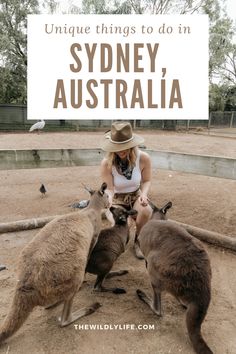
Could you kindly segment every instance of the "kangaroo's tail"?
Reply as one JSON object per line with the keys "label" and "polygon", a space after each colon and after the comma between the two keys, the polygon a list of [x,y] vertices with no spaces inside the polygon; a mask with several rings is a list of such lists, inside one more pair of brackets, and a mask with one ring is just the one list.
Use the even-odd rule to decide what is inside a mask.
{"label": "kangaroo's tail", "polygon": [[18,330],[23,323],[27,318],[32,310],[34,306],[32,303],[31,299],[26,295],[28,294],[21,290],[23,289],[16,289],[10,310],[3,324],[0,329],[0,344]]}
{"label": "kangaroo's tail", "polygon": [[201,334],[201,325],[205,317],[207,310],[209,301],[207,305],[202,305],[204,304],[199,305],[195,303],[190,303],[186,314],[186,322],[189,336],[192,343],[194,349],[197,354],[213,354],[212,350],[210,349],[204,340]]}

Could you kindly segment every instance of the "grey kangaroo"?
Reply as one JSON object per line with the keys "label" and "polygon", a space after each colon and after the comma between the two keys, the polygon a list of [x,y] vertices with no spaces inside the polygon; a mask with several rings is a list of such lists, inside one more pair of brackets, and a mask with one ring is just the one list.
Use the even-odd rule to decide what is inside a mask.
{"label": "grey kangaroo", "polygon": [[49,307],[57,304],[63,301],[64,304],[60,321],[61,327],[66,326],[83,316],[93,313],[101,304],[95,303],[88,307],[76,311],[72,313],[72,307],[73,299],[77,291],[81,287],[84,277],[87,260],[100,232],[101,226],[101,211],[109,206],[108,195],[104,192],[107,186],[105,182],[97,192],[90,190],[91,196],[89,206],[84,210],[57,217],[46,225],[23,250],[20,256],[19,265],[19,279],[15,291],[13,301],[8,314],[0,330],[0,343],[18,330],[35,306],[44,306]]}
{"label": "grey kangaroo", "polygon": [[173,295],[187,308],[186,321],[189,336],[196,354],[213,354],[212,350],[208,347],[201,334],[201,326],[207,312],[211,297],[211,269],[209,257],[201,242],[189,234],[185,229],[170,221],[165,220],[167,211],[172,205],[171,201],[160,209],[151,203],[153,210],[153,214],[152,219],[145,224],[140,233],[138,239],[142,253],[144,254],[149,275],[153,290],[153,301],[142,291],[137,289],[137,296],[148,305],[157,316],[162,316],[161,305],[161,295],[162,291],[167,291]]}
{"label": "grey kangaroo", "polygon": [[105,278],[110,278],[114,276],[127,274],[129,272],[126,270],[115,271],[111,272],[114,263],[117,259],[125,250],[126,245],[129,240],[129,227],[127,223],[128,216],[132,216],[137,215],[137,211],[132,208],[129,212],[123,208],[117,207],[117,208],[111,206],[110,210],[113,216],[115,223],[114,227],[107,228],[102,230],[99,235],[98,240],[92,252],[90,257],[85,271],[97,275],[97,278],[94,287],[95,290],[100,291],[109,291],[115,293],[126,293],[125,289],[121,288],[107,288],[103,286],[103,282]]}

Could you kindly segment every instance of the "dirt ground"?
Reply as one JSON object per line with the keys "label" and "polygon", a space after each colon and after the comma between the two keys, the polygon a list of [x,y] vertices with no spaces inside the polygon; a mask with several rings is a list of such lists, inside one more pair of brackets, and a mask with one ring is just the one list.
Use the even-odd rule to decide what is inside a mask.
{"label": "dirt ground", "polygon": [[[86,281],[75,299],[73,306],[76,309],[98,301],[103,305],[97,312],[76,322],[77,326],[83,324],[85,328],[77,329],[72,325],[62,329],[57,326],[57,316],[60,315],[61,306],[51,310],[36,308],[17,333],[2,345],[0,353],[71,354],[77,353],[88,354],[155,354],[194,354],[187,335],[184,311],[173,297],[168,294],[163,294],[163,316],[160,320],[136,297],[136,289],[140,288],[151,294],[151,290],[144,263],[133,256],[132,239],[127,250],[118,260],[113,269],[128,269],[129,273],[125,276],[107,280],[108,285],[117,285],[126,289],[128,293],[118,295],[106,293],[98,294],[93,292],[92,288],[95,277],[91,275],[86,275]],[[96,188],[100,183],[99,166],[94,167],[82,167],[28,170],[0,171],[0,223],[36,217],[68,213],[72,211],[69,204],[89,197],[82,187],[82,182]],[[173,207],[168,214],[170,218],[213,231],[236,237],[236,181],[163,170],[153,169],[153,181],[150,193],[151,198],[159,207],[169,200],[173,201]],[[213,275],[212,282],[212,300],[202,330],[205,339],[215,354],[236,354],[236,296],[236,255],[225,250],[206,245],[211,261]],[[180,133],[152,132],[141,132],[145,139],[145,146],[152,149],[220,156],[236,158],[236,139]],[[103,133],[80,132],[72,133],[43,133],[39,135],[19,133],[15,134],[0,134],[0,149],[55,148],[91,148],[98,147],[103,138]],[[8,311],[17,277],[17,258],[21,250],[34,236],[39,230],[0,234],[0,264],[5,264],[8,269],[0,272],[0,324]],[[120,329],[90,329],[86,329],[86,325],[120,325]],[[41,198],[38,189],[43,182],[48,190],[46,198]],[[144,329],[121,329],[126,325],[142,325]]]}

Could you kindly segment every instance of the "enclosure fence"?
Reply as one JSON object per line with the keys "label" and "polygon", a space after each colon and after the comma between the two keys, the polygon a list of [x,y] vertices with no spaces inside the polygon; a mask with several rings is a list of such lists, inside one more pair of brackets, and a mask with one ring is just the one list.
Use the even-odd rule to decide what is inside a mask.
{"label": "enclosure fence", "polygon": [[[157,120],[148,120],[146,119],[130,121],[134,128],[143,129],[153,129],[176,130],[188,130],[201,128],[205,129],[230,128],[236,128],[236,111],[230,111],[226,112],[210,112],[209,116],[209,120],[162,120],[158,118]],[[0,104],[0,131],[24,131],[28,130],[30,126],[36,122],[35,120],[27,120],[27,105]],[[47,123],[44,130],[53,131],[67,131],[65,130],[73,131],[80,130],[106,128],[110,127],[112,120],[112,116],[110,120],[84,120],[78,115],[78,120],[47,120],[47,117],[43,117]]]}

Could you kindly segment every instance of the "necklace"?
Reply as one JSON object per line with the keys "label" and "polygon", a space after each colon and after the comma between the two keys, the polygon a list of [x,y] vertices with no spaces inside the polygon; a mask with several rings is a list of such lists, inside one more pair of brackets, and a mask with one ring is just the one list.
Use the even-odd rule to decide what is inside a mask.
{"label": "necklace", "polygon": [[118,155],[116,158],[116,164],[120,173],[129,180],[131,180],[132,176],[133,169],[134,167],[130,165],[128,159],[122,160],[121,160]]}

